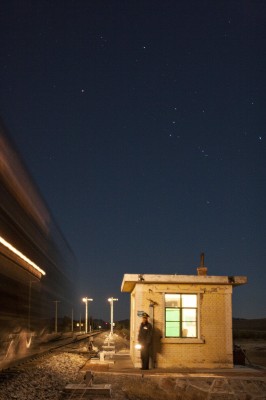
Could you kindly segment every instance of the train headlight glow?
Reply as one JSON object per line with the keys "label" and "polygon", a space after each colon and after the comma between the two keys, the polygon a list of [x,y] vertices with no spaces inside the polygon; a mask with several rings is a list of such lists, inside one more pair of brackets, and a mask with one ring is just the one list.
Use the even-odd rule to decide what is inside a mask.
{"label": "train headlight glow", "polygon": [[46,275],[45,271],[43,270],[39,267],[32,261],[28,258],[22,253],[13,246],[2,237],[0,235],[0,243],[2,244],[12,252],[32,266],[34,268],[39,271],[42,275]]}

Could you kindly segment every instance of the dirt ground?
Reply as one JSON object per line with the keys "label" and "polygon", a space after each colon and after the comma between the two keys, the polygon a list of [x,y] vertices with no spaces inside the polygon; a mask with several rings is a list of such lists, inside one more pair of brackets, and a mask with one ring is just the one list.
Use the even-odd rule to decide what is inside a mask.
{"label": "dirt ground", "polygon": [[235,339],[235,344],[241,347],[241,349],[245,352],[246,356],[246,362],[248,366],[249,361],[251,364],[266,367],[266,340],[242,339],[237,339],[236,341]]}
{"label": "dirt ground", "polygon": [[[228,395],[238,385],[240,389],[239,398],[243,398],[244,391],[246,398],[253,399],[253,395],[248,392],[248,387],[253,385],[249,375],[246,379],[242,377],[238,379],[235,377],[231,380],[226,377],[226,385],[221,377],[216,378],[212,376],[201,379],[195,379],[190,381],[188,377],[178,378],[178,381],[172,376],[163,376],[154,377],[147,375],[109,373],[102,368],[98,369],[94,369],[94,383],[106,383],[111,384],[112,390],[112,398],[116,400],[157,400],[161,399],[168,400],[202,400],[219,398],[224,399],[233,398]],[[235,343],[242,348],[245,352],[250,364],[262,366],[266,368],[266,340],[245,340],[236,340]],[[129,345],[128,341],[120,337],[115,338],[116,347],[118,351],[127,351]],[[94,340],[94,345],[101,347],[106,336],[105,332]],[[256,378],[256,384],[266,385],[265,383],[261,382]],[[256,387],[257,392],[261,389]],[[221,392],[215,393],[216,389]],[[226,391],[227,386],[230,388]],[[264,399],[266,397],[259,397]]]}

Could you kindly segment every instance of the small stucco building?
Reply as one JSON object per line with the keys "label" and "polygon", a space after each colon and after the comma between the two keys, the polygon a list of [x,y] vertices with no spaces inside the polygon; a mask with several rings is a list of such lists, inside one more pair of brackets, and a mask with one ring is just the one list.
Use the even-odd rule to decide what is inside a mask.
{"label": "small stucco building", "polygon": [[232,313],[232,292],[234,287],[245,284],[248,279],[244,276],[207,276],[207,268],[202,266],[197,269],[197,275],[164,275],[142,274],[124,274],[121,288],[122,292],[129,292],[131,297],[130,308],[130,354],[135,367],[140,367],[140,351],[135,348],[142,312],[150,314],[150,321],[153,325],[153,354],[151,360],[152,367],[163,368],[233,368]]}

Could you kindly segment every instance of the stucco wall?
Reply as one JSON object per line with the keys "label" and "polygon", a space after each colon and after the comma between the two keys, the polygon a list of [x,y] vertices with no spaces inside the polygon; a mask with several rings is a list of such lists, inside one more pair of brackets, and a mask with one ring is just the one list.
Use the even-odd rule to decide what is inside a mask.
{"label": "stucco wall", "polygon": [[[233,367],[232,340],[232,285],[218,285],[212,284],[208,285],[196,284],[159,284],[137,283],[131,294],[131,354],[135,367],[140,367],[140,360],[139,351],[135,349],[139,326],[141,322],[141,318],[137,316],[137,311],[144,311],[154,316],[153,325],[154,323],[154,359],[158,368],[169,368],[173,367],[188,368],[228,368]],[[194,339],[184,338],[186,339],[165,338],[164,325],[164,293],[197,293],[199,309],[198,327],[199,337]],[[149,307],[153,301],[154,307]]]}

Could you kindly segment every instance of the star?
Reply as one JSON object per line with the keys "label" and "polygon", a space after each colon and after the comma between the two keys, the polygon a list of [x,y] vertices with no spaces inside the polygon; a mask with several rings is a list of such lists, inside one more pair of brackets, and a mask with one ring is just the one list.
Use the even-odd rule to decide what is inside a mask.
{"label": "star", "polygon": [[205,153],[205,149],[204,149],[200,146],[198,146],[199,151],[201,152],[204,157],[208,157],[208,154]]}

